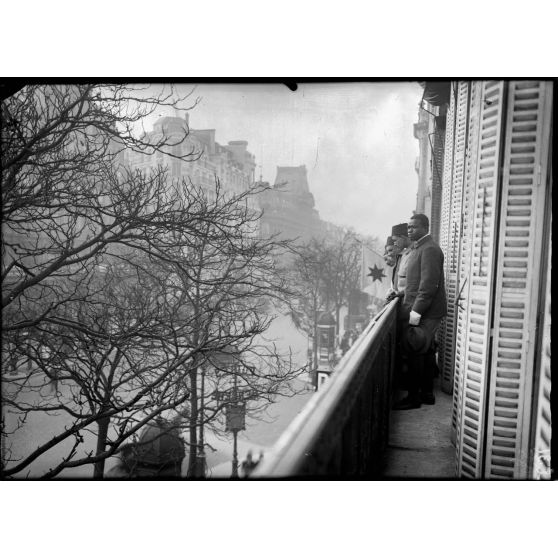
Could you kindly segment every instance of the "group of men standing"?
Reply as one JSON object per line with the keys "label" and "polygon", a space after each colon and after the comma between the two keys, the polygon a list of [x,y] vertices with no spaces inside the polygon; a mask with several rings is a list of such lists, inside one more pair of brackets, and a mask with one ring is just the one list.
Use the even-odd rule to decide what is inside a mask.
{"label": "group of men standing", "polygon": [[392,287],[387,294],[387,302],[397,298],[402,299],[398,322],[398,338],[401,343],[402,365],[407,367],[406,381],[408,393],[406,397],[396,403],[393,409],[404,410],[419,408],[422,404],[432,405],[436,403],[433,388],[434,375],[437,368],[435,352],[435,334],[447,311],[443,264],[444,260],[443,252],[429,233],[429,220],[425,214],[414,214],[407,223],[402,223],[394,226],[386,244],[385,260],[388,265],[393,266]]}

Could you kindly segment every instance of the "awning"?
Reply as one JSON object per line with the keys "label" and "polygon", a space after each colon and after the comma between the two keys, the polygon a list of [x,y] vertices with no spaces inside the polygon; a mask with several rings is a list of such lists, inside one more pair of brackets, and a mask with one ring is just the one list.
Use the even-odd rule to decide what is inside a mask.
{"label": "awning", "polygon": [[451,82],[447,81],[425,81],[418,83],[424,88],[423,99],[433,106],[440,106],[450,102]]}

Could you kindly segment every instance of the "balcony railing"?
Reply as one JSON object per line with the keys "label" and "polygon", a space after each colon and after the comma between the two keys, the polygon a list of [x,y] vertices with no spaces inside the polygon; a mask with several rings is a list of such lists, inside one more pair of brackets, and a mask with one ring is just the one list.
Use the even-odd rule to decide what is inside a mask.
{"label": "balcony railing", "polygon": [[342,477],[377,478],[381,474],[384,453],[387,446],[389,415],[391,405],[396,339],[397,299],[384,308],[368,326],[342,359],[329,379],[311,399],[254,472],[251,478],[288,477]]}

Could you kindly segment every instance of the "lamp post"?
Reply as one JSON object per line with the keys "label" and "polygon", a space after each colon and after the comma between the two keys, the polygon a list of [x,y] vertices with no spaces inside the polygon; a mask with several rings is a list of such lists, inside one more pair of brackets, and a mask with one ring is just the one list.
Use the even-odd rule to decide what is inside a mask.
{"label": "lamp post", "polygon": [[[227,426],[233,433],[233,457],[231,478],[238,478],[238,461],[237,440],[238,432],[241,428],[244,429],[245,425],[244,423],[245,413],[240,410],[237,404],[238,399],[237,384],[237,377],[235,373],[234,380],[232,398],[232,402],[227,407]],[[234,411],[235,415],[233,418],[233,404],[234,406]]]}
{"label": "lamp post", "polygon": [[257,391],[249,388],[239,389],[238,384],[237,367],[236,364],[233,368],[235,374],[232,388],[225,390],[216,390],[212,396],[219,402],[225,402],[225,412],[226,420],[225,431],[233,433],[233,456],[231,478],[238,478],[238,449],[237,442],[238,432],[245,429],[245,420],[247,401],[253,399],[257,396]]}
{"label": "lamp post", "polygon": [[201,478],[205,477],[206,465],[206,460],[204,448],[204,401],[205,379],[205,368],[202,364],[201,371],[201,378],[200,401],[200,409],[198,414],[200,418],[200,426],[198,450],[196,458],[196,477]]}

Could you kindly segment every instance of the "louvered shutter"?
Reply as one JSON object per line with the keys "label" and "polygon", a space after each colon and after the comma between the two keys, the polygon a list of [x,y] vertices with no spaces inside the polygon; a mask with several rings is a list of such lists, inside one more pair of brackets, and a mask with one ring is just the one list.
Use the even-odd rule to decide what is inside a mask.
{"label": "louvered shutter", "polygon": [[494,325],[490,385],[490,411],[488,415],[485,472],[485,478],[526,478],[529,470],[529,436],[531,416],[535,339],[534,325],[537,319],[545,208],[547,201],[546,177],[550,131],[551,99],[551,83],[518,81],[509,83],[507,120],[503,168],[501,213],[495,283]]}
{"label": "louvered shutter", "polygon": [[532,477],[536,479],[550,479],[550,457],[551,423],[550,398],[551,384],[551,347],[550,343],[551,337],[551,264],[552,242],[550,237],[548,252],[547,265],[546,290],[544,316],[542,331],[542,351],[538,374],[539,374],[539,388],[536,397],[537,410],[535,419],[533,452]]}
{"label": "louvered shutter", "polygon": [[462,206],[461,237],[459,255],[459,278],[457,291],[458,303],[456,309],[454,361],[452,421],[452,438],[454,442],[461,437],[461,428],[463,393],[462,387],[465,368],[464,360],[466,341],[466,326],[468,310],[469,274],[471,259],[472,232],[474,200],[477,178],[477,158],[479,139],[479,128],[482,91],[482,82],[477,81],[470,84],[469,121],[465,167],[465,177],[462,195]]}
{"label": "louvered shutter", "polygon": [[468,106],[469,84],[465,82],[459,82],[457,86],[457,99],[455,103],[455,121],[453,160],[451,176],[444,185],[449,189],[444,199],[449,205],[447,215],[448,224],[445,228],[444,255],[445,281],[447,300],[447,313],[442,330],[443,340],[441,370],[441,388],[447,393],[451,393],[453,388],[456,302],[458,284],[460,239],[462,212],[462,195],[464,183],[465,158],[468,123]]}
{"label": "louvered shutter", "polygon": [[456,110],[455,97],[452,92],[448,111],[446,117],[446,131],[445,150],[443,170],[442,199],[440,229],[440,234],[439,245],[446,255],[448,243],[448,232],[450,211],[451,189],[451,184],[453,168],[454,142],[454,135]]}
{"label": "louvered shutter", "polygon": [[[458,84],[452,82],[452,90],[450,96],[450,102],[446,118],[446,132],[444,162],[443,170],[442,187],[441,216],[440,223],[439,244],[444,254],[445,262],[447,266],[447,257],[449,242],[449,236],[448,232],[450,226],[453,168],[455,148],[455,140],[454,136],[455,126],[455,121],[457,113],[456,95],[453,93]],[[449,344],[445,334],[446,330],[446,318],[441,323],[438,332],[439,349],[438,352],[438,362],[443,378],[446,367],[450,365],[447,361],[446,355]]]}
{"label": "louvered shutter", "polygon": [[430,135],[431,139],[432,159],[433,166],[432,181],[432,192],[430,221],[430,233],[435,242],[439,243],[440,239],[440,227],[443,181],[446,122],[446,114],[435,117],[435,122],[434,133]]}
{"label": "louvered shutter", "polygon": [[495,255],[496,251],[496,231],[499,203],[499,171],[501,154],[504,83],[500,81],[487,81],[482,83],[481,113],[480,117],[476,174],[477,180],[473,203],[471,261],[468,272],[468,304],[465,334],[464,372],[462,380],[462,412],[457,450],[458,460],[458,475],[473,478],[481,477],[483,473],[483,439],[484,435],[487,383],[489,367],[491,314]]}

